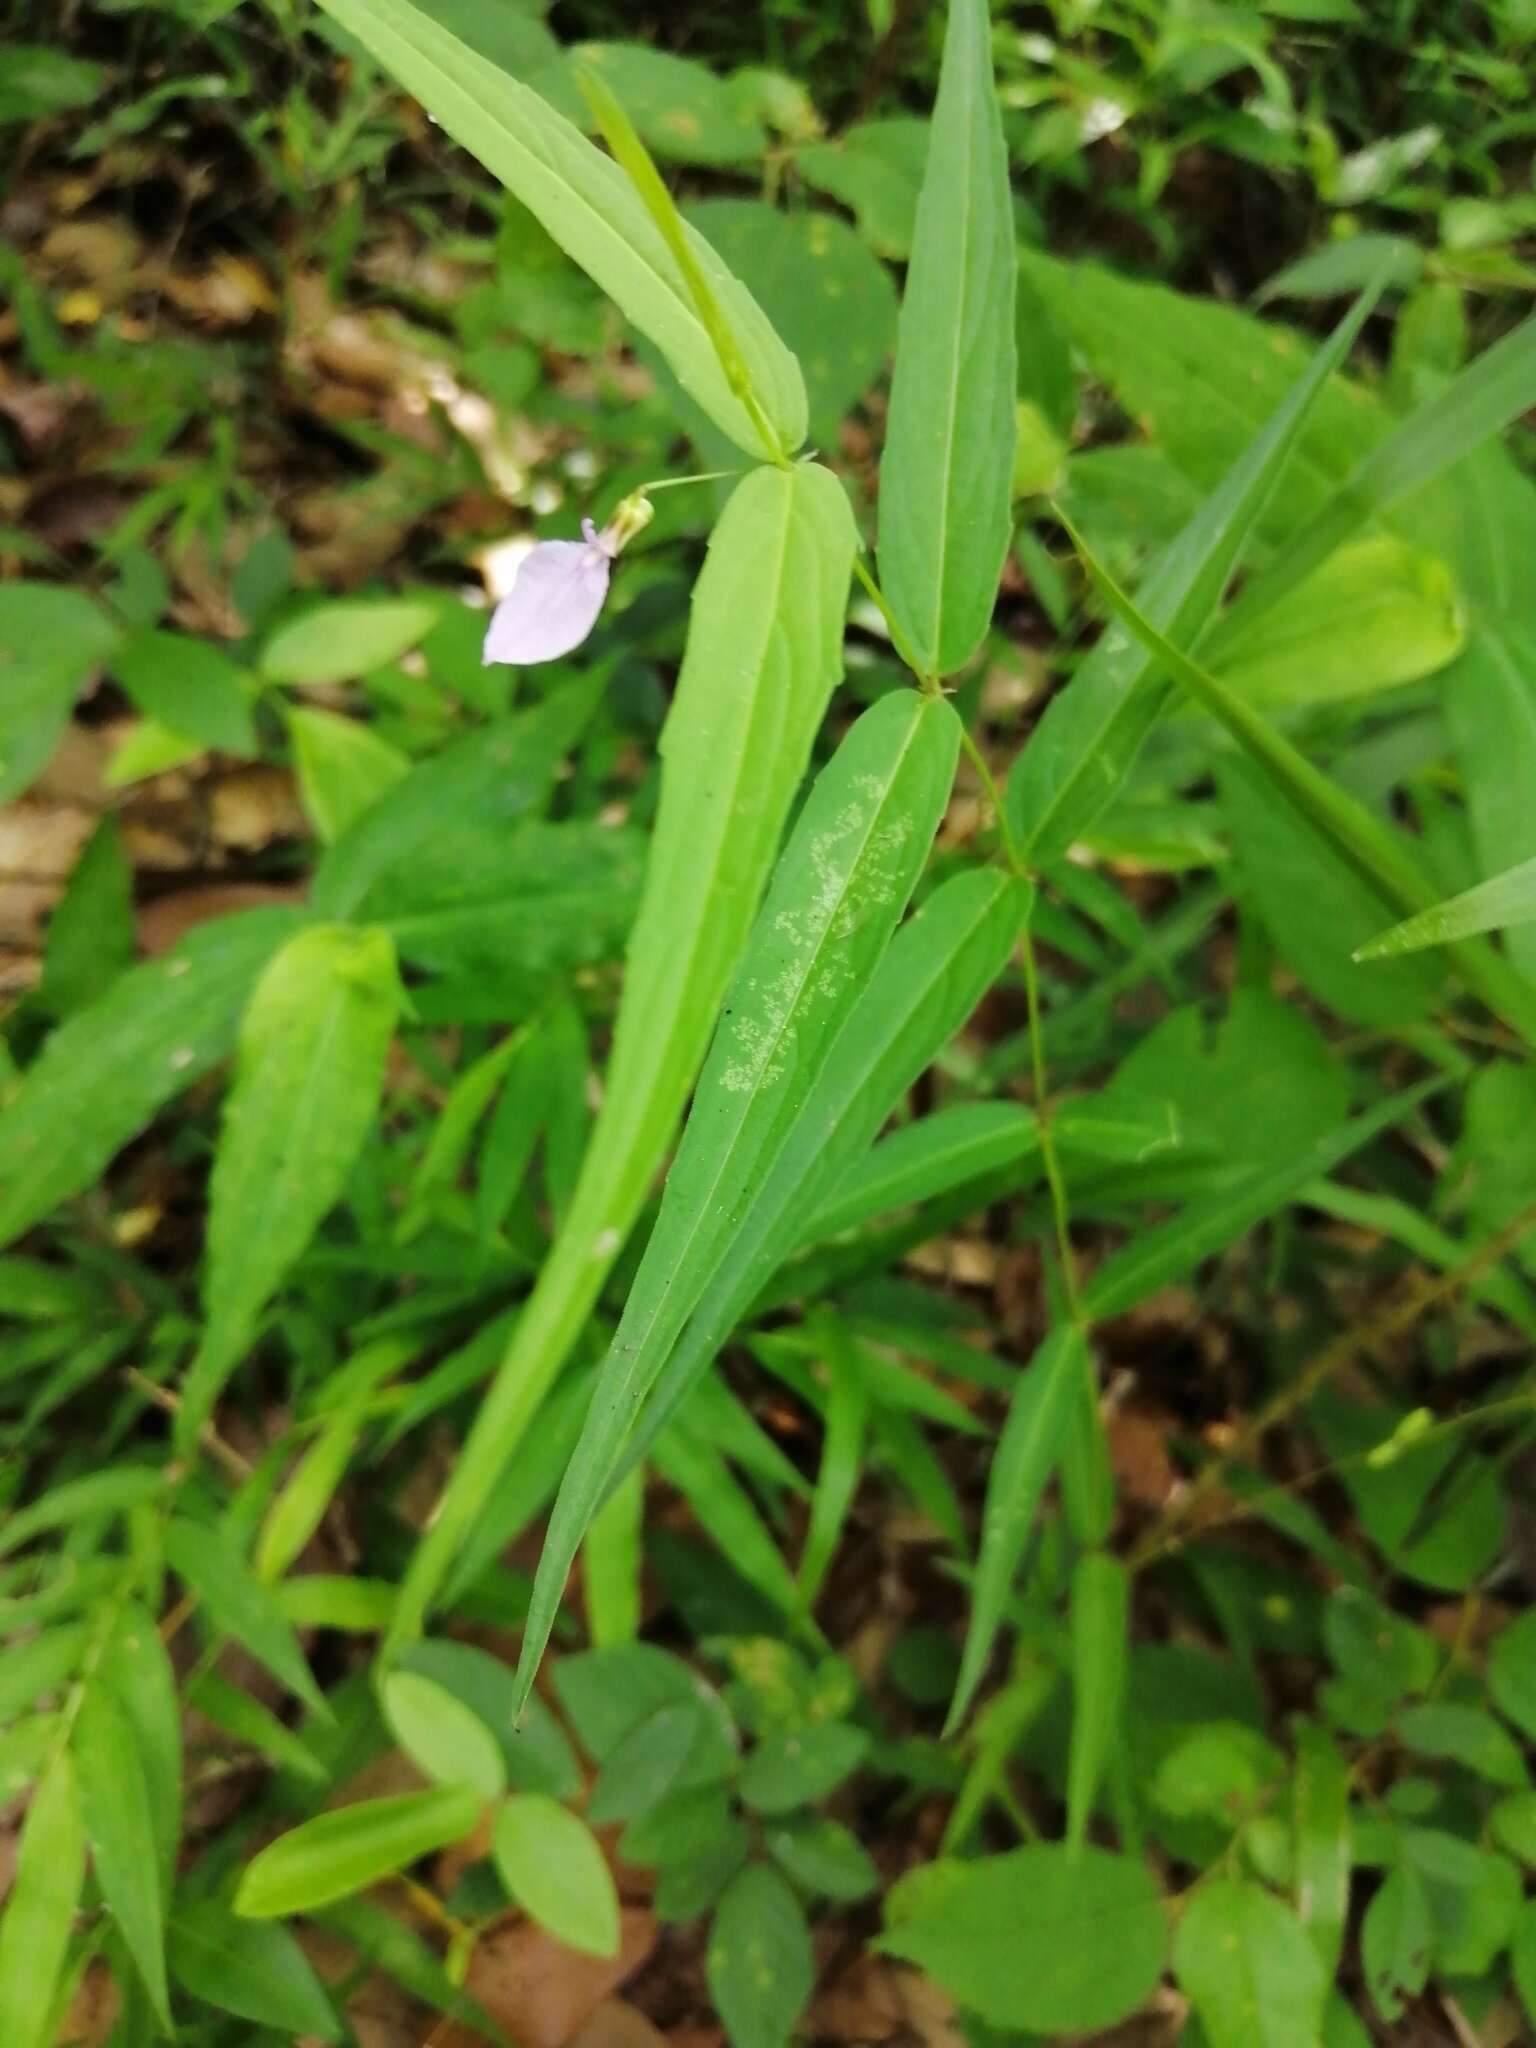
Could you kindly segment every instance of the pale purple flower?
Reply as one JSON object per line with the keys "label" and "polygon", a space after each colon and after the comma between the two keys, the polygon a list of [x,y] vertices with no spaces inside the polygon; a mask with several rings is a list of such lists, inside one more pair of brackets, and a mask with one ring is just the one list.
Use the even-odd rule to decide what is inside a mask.
{"label": "pale purple flower", "polygon": [[591,519],[582,519],[583,540],[538,542],[521,561],[509,594],[495,607],[485,638],[482,662],[526,665],[560,658],[582,644],[594,628],[607,595],[612,563],[622,547],[650,520],[651,506],[639,492],[621,504],[609,524],[599,531]]}

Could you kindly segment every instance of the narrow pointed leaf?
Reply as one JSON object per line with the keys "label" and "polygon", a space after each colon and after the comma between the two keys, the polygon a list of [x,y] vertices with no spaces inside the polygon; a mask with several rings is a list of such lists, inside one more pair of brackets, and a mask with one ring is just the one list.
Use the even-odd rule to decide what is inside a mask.
{"label": "narrow pointed leaf", "polygon": [[575,1341],[669,1147],[771,868],[787,813],[841,664],[842,636],[855,535],[842,485],[824,468],[804,466],[755,472],[737,487],[722,516],[695,592],[683,668],[664,734],[661,797],[599,1115],[563,1225],[405,1583],[394,1639],[413,1633]]}
{"label": "narrow pointed leaf", "polygon": [[1447,1081],[1437,1077],[1398,1094],[1316,1138],[1300,1152],[1261,1168],[1213,1196],[1191,1202],[1178,1215],[1145,1231],[1096,1270],[1087,1288],[1087,1304],[1095,1321],[1124,1314],[1164,1286],[1187,1276],[1201,1261],[1216,1254],[1267,1217],[1299,1197],[1312,1180],[1330,1173],[1344,1160],[1401,1121]]}
{"label": "narrow pointed leaf", "polygon": [[485,1803],[480,1793],[469,1786],[438,1786],[424,1791],[365,1801],[317,1816],[268,1845],[245,1869],[233,1904],[238,1915],[261,1919],[304,1912],[348,1896],[406,1868],[433,1851],[465,1837],[475,1825]]}
{"label": "narrow pointed leaf", "polygon": [[294,1935],[286,1928],[241,1919],[216,1900],[195,1899],[180,1907],[171,1924],[169,1942],[171,1968],[180,1987],[217,2009],[299,2038],[335,2041],[342,2031],[325,1991]]}
{"label": "narrow pointed leaf", "polygon": [[205,1606],[213,1627],[235,1640],[320,1716],[329,1713],[297,1639],[271,1592],[250,1569],[230,1532],[176,1517],[167,1524],[165,1535],[166,1556],[173,1570]]}
{"label": "narrow pointed leaf", "polygon": [[984,1511],[981,1545],[972,1592],[970,1617],[947,1728],[952,1732],[964,1719],[987,1665],[1037,1508],[1058,1456],[1075,1391],[1089,1368],[1086,1341],[1081,1328],[1068,1324],[1051,1332],[1021,1375],[993,1458]]}
{"label": "narrow pointed leaf", "polygon": [[1030,887],[994,872],[974,870],[955,876],[936,890],[896,936],[840,1032],[773,1164],[765,1172],[687,1331],[631,1437],[621,1469],[627,1469],[688,1397],[715,1354],[798,1239],[808,1217],[966,1020],[1007,962],[1033,899]]}
{"label": "narrow pointed leaf", "polygon": [[[629,1352],[622,1323],[552,1515],[525,1633],[518,1683],[526,1695],[551,1628],[571,1560],[598,1503],[625,1466],[638,1458],[686,1397],[733,1326],[787,1252],[827,1188],[867,1146],[892,1109],[971,1010],[1012,949],[1029,899],[1026,888],[994,873],[969,871],[941,887],[887,948],[855,1003],[838,1003],[838,1029],[818,1058],[796,1069],[792,1120],[776,1119],[771,1141],[757,1150],[753,1181],[693,1295],[698,1305],[685,1333],[670,1314],[648,1320],[648,1341]],[[634,1298],[646,1299],[671,1268],[652,1266],[654,1237],[636,1281]],[[727,1020],[711,1063],[721,1080],[734,1071],[736,1055]],[[707,1125],[700,1121],[696,1147],[707,1145]]]}
{"label": "narrow pointed leaf", "polygon": [[948,675],[965,664],[988,628],[1011,530],[1011,492],[1016,432],[1015,233],[1006,153],[992,75],[990,11],[986,0],[950,0],[943,60],[900,322],[881,481],[878,560],[887,601],[921,674]]}
{"label": "narrow pointed leaf", "polygon": [[1103,1551],[1091,1551],[1080,1557],[1072,1578],[1069,1613],[1073,1691],[1073,1714],[1068,1766],[1066,1839],[1071,1848],[1082,1849],[1097,1792],[1118,1744],[1123,1740],[1122,1715],[1128,1652],[1129,1580],[1123,1564]]}
{"label": "narrow pointed leaf", "polygon": [[157,1859],[149,1791],[132,1723],[108,1687],[93,1681],[86,1686],[71,1732],[80,1808],[97,1881],[105,1903],[116,1922],[162,2026],[169,2032],[171,2024],[165,1965],[165,1904]]}
{"label": "narrow pointed leaf", "polygon": [[[1402,841],[1361,803],[1320,772],[1292,742],[1218,677],[1179,649],[1146,617],[1091,554],[1081,536],[1064,520],[1083,561],[1121,623],[1204,710],[1221,723],[1292,808],[1386,905],[1417,914],[1428,892],[1421,872]],[[1491,949],[1459,941],[1454,964],[1487,1005],[1530,1039],[1536,1032],[1536,996]]]}
{"label": "narrow pointed leaf", "polygon": [[1275,560],[1245,588],[1227,623],[1213,636],[1212,659],[1224,652],[1227,632],[1238,633],[1272,609],[1367,521],[1376,519],[1536,406],[1536,315],[1500,339],[1422,405],[1358,465],[1319,514],[1305,524]]}
{"label": "narrow pointed leaf", "polygon": [[181,1703],[171,1659],[157,1628],[147,1611],[134,1600],[122,1603],[97,1665],[97,1673],[130,1723],[149,1804],[150,1825],[163,1897],[169,1899],[181,1836],[182,1792]]}
{"label": "narrow pointed leaf", "polygon": [[9,2048],[49,2048],[56,1999],[85,1872],[85,1842],[72,1763],[68,1751],[60,1751],[38,1785],[22,1825],[14,1878],[0,1918],[0,2039]]}
{"label": "narrow pointed leaf", "polygon": [[[1027,860],[1039,866],[1061,858],[1115,794],[1166,702],[1169,689],[1148,649],[1124,633],[1106,632],[1068,686],[1052,702],[1009,776],[1005,800],[1017,840]],[[1360,300],[1316,355],[1263,430],[1156,564],[1143,587],[1141,608],[1156,625],[1182,645],[1198,645],[1329,379],[1344,361],[1374,302],[1370,294]]]}
{"label": "narrow pointed leaf", "polygon": [[1417,914],[1371,940],[1352,956],[1362,962],[1454,942],[1461,938],[1536,921],[1536,858],[1510,869]]}
{"label": "narrow pointed leaf", "polygon": [[211,1184],[207,1258],[203,1289],[207,1320],[203,1340],[187,1375],[177,1427],[182,1452],[194,1443],[228,1377],[252,1339],[261,1310],[339,1196],[375,1117],[401,998],[392,944],[384,933],[324,925],[301,933],[268,965],[241,1026],[239,1068],[225,1111]]}
{"label": "narrow pointed leaf", "polygon": [[466,45],[411,0],[324,0],[328,11],[536,216],[544,228],[660,349],[686,391],[741,449],[772,460],[799,447],[806,432],[806,396],[799,368],[758,307],[701,236],[686,228],[690,247],[745,363],[752,392],[775,438],[767,442],[750,409],[735,392],[668,243],[625,173],[540,96]]}

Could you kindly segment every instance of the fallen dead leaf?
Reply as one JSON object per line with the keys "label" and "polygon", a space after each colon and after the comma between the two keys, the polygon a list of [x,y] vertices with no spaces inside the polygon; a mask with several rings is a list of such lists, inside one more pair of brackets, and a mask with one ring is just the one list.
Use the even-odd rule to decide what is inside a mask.
{"label": "fallen dead leaf", "polygon": [[896,2039],[921,2043],[923,2048],[965,2048],[966,2037],[955,2021],[953,2002],[931,1980],[904,1966],[867,1954],[860,1956],[813,2000],[804,2020],[808,2035],[851,2044],[877,2044]]}
{"label": "fallen dead leaf", "polygon": [[527,1921],[494,1932],[476,1948],[466,1988],[523,2048],[567,2048],[597,2011],[650,1956],[659,1936],[654,1916],[638,1907],[620,1909],[620,1954],[610,1960],[581,1956]]}
{"label": "fallen dead leaf", "polygon": [[210,827],[214,842],[223,848],[258,852],[277,839],[304,836],[308,830],[291,773],[285,770],[257,765],[235,770],[215,783],[211,798]]}
{"label": "fallen dead leaf", "polygon": [[211,919],[241,910],[300,903],[304,894],[299,886],[288,888],[256,883],[221,883],[176,891],[142,907],[135,922],[141,950],[151,956],[166,952],[194,928]]}
{"label": "fallen dead leaf", "polygon": [[571,2048],[667,2048],[668,2039],[633,2005],[621,1999],[606,1999],[572,2038]]}

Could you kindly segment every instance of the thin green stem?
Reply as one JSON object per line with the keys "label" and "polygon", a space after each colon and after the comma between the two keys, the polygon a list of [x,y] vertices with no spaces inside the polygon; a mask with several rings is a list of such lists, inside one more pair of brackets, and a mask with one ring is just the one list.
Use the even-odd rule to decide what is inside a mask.
{"label": "thin green stem", "polygon": [[854,573],[881,614],[896,653],[918,680],[925,692],[936,693],[940,687],[938,678],[925,672],[897,622],[878,584],[865,565],[860,555],[856,553],[853,562]]}
{"label": "thin green stem", "polygon": [[996,820],[1007,864],[1013,873],[1025,879],[1032,878],[1013,833],[1005,808],[1003,796],[984,754],[968,728],[961,724],[961,745],[976,771]]}
{"label": "thin green stem", "polygon": [[1070,1207],[1053,1133],[1047,1084],[1043,1029],[1036,959],[1032,937],[1027,922],[1021,931],[1020,942],[1025,985],[1036,1115],[1042,1162],[1049,1192],[1063,1288],[1071,1321],[1086,1332],[1088,1325],[1077,1278],[1075,1256],[1072,1249]]}

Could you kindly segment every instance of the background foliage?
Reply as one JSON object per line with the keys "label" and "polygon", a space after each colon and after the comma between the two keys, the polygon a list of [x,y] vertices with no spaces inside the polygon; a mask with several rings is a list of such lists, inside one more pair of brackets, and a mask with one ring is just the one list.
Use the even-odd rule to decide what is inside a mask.
{"label": "background foliage", "polygon": [[[1536,1623],[1530,1618],[1536,849],[1531,102],[1536,13],[1525,1],[920,7],[896,0],[661,9],[514,0],[102,0],[58,11],[12,0],[0,93],[0,801],[0,1240],[0,1795],[8,1801],[0,2040],[491,2042],[1138,2040],[1193,2048],[1523,2039],[1536,2023]],[[483,667],[485,612],[533,538],[570,537],[645,482],[726,471],[658,494],[587,646],[541,669]],[[651,196],[638,136],[698,240]]]}

